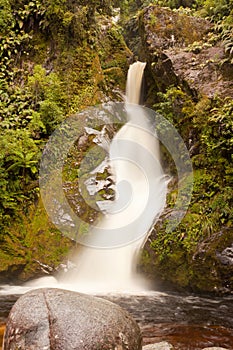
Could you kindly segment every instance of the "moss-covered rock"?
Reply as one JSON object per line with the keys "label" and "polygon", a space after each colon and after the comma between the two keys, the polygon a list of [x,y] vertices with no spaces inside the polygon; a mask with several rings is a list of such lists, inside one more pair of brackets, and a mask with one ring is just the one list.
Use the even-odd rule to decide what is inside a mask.
{"label": "moss-covered rock", "polygon": [[164,256],[156,255],[151,247],[147,246],[142,257],[142,262],[144,266],[144,270],[149,276],[157,279],[157,283],[167,287],[171,287],[177,290],[187,290],[200,293],[226,294],[231,293],[233,288],[232,273],[233,269],[232,248],[233,230],[227,229],[215,234],[197,244],[195,248],[188,253],[184,248],[181,243],[171,241],[171,250],[168,254],[164,252]]}
{"label": "moss-covered rock", "polygon": [[190,284],[193,288],[195,290],[207,292],[213,292],[228,293],[233,290],[233,266],[232,251],[233,233],[233,229],[225,229],[223,228],[221,232],[218,232],[212,235],[208,238],[197,245],[195,253],[190,258],[189,264],[190,276]]}
{"label": "moss-covered rock", "polygon": [[7,232],[4,236],[0,252],[0,259],[1,263],[0,268],[0,281],[15,281],[22,282],[34,277],[38,277],[45,274],[54,273],[59,265],[67,255],[68,251],[72,248],[73,244],[70,240],[62,235],[50,221],[41,201],[40,199],[37,204],[31,206],[28,210],[27,214],[21,212],[19,216],[9,228]]}
{"label": "moss-covered rock", "polygon": [[148,62],[146,72],[148,93],[146,103],[154,108],[172,123],[183,138],[193,163],[194,184],[191,202],[186,214],[179,226],[172,232],[166,229],[166,224],[169,220],[169,215],[177,215],[173,210],[178,190],[174,165],[168,153],[162,147],[165,170],[172,175],[173,179],[170,184],[170,191],[167,198],[167,206],[161,219],[157,224],[149,240],[146,244],[142,259],[143,269],[166,285],[170,284],[174,286],[200,292],[232,293],[231,262],[229,256],[224,258],[225,254],[231,254],[232,234],[232,198],[230,189],[232,185],[231,158],[232,147],[229,142],[232,142],[232,136],[228,135],[229,130],[233,131],[231,102],[233,94],[232,76],[232,66],[229,55],[225,52],[223,43],[212,29],[212,24],[206,20],[176,11],[155,6],[150,6],[141,12],[138,23],[141,36],[141,57]]}

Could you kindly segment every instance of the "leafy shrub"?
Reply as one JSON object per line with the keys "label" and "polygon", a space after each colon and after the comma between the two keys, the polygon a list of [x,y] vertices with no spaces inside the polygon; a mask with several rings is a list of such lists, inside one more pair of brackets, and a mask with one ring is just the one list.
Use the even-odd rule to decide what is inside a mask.
{"label": "leafy shrub", "polygon": [[233,4],[232,0],[197,0],[197,5],[200,10],[200,13],[205,16],[207,16],[211,19],[215,21],[222,19],[227,16],[231,13]]}
{"label": "leafy shrub", "polygon": [[14,25],[15,20],[11,9],[10,2],[9,0],[0,0],[0,29],[1,33],[6,33],[11,26]]}

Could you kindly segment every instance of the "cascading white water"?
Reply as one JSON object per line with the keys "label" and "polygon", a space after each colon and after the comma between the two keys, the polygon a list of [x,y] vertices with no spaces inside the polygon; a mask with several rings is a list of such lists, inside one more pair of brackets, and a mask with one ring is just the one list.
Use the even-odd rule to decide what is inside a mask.
{"label": "cascading white water", "polygon": [[110,163],[114,173],[117,192],[116,198],[107,213],[98,226],[92,230],[87,246],[83,246],[78,252],[74,262],[77,268],[62,275],[61,282],[69,285],[73,289],[86,292],[130,291],[145,288],[145,284],[141,284],[136,273],[136,263],[139,252],[145,241],[152,225],[158,217],[164,207],[166,199],[166,181],[159,160],[159,144],[150,122],[145,114],[145,110],[139,106],[140,95],[143,72],[146,64],[141,62],[136,62],[130,66],[127,77],[126,96],[126,109],[128,117],[128,121],[119,131],[112,140],[110,147]]}
{"label": "cascading white water", "polygon": [[90,231],[86,238],[86,244],[79,249],[74,261],[76,268],[69,270],[56,278],[52,277],[43,277],[20,286],[1,286],[0,294],[23,293],[32,289],[44,287],[57,287],[89,293],[124,292],[138,292],[147,290],[147,283],[136,274],[136,266],[139,253],[145,242],[152,226],[158,218],[166,203],[167,181],[160,164],[159,143],[145,109],[139,105],[142,76],[146,63],[136,62],[129,67],[127,79],[125,108],[127,113],[128,121],[119,131],[112,140],[110,147],[110,164],[115,177],[116,191],[116,198],[99,224]]}
{"label": "cascading white water", "polygon": [[1,286],[0,294],[24,293],[29,290],[42,287],[59,287],[88,293],[123,292],[138,292],[147,289],[146,281],[141,279],[136,272],[136,266],[139,253],[147,238],[153,224],[158,218],[166,203],[167,181],[162,170],[159,159],[159,142],[147,115],[147,110],[139,105],[141,84],[145,63],[136,62],[130,66],[127,77],[126,98],[125,108],[128,116],[128,121],[119,131],[112,140],[110,147],[110,163],[114,174],[117,191],[115,199],[102,220],[87,236],[86,245],[79,249],[74,261],[77,268],[64,273],[57,279],[53,277],[43,277],[20,286]]}

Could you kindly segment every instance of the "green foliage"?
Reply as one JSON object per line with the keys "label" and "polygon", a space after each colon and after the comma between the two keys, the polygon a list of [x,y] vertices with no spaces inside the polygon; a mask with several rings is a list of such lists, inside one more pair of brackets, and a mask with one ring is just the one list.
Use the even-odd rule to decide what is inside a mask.
{"label": "green foliage", "polygon": [[10,79],[4,74],[0,81],[1,85],[0,116],[1,120],[0,131],[1,137],[0,142],[1,149],[0,176],[2,184],[1,193],[2,203],[1,201],[0,213],[2,220],[2,235],[4,232],[3,227],[5,227],[10,218],[17,214],[18,210],[26,209],[30,203],[38,194],[37,188],[38,184],[29,191],[30,184],[37,180],[38,174],[38,165],[44,138],[47,138],[56,127],[64,118],[63,108],[61,106],[63,95],[63,90],[58,76],[54,73],[47,75],[45,69],[38,65],[34,69],[33,75],[28,77],[28,73],[20,71],[21,76],[24,80],[23,85],[17,82],[17,74],[13,74]]}
{"label": "green foliage", "polygon": [[203,145],[203,149],[205,148],[207,156],[214,162],[217,158],[221,166],[228,162],[232,162],[233,138],[233,103],[231,99],[223,102],[217,99],[215,102],[213,107],[210,112],[211,113],[208,119],[207,124],[204,129],[201,139]]}
{"label": "green foliage", "polygon": [[14,18],[11,10],[10,1],[8,0],[0,0],[0,29],[1,33],[3,33],[7,31],[9,27],[10,26],[14,25]]}
{"label": "green foliage", "polygon": [[[188,147],[190,147],[190,143],[195,142],[199,149],[198,154],[193,157],[194,165],[199,166],[204,166],[215,163],[217,157],[221,165],[231,161],[231,155],[233,143],[232,132],[233,132],[232,107],[232,103],[231,99],[222,100],[218,98],[211,100],[205,97],[201,99],[196,103],[192,100],[190,96],[179,87],[170,87],[166,93],[160,93],[158,94],[161,100],[162,101],[155,105],[156,110],[167,118],[177,126]],[[191,132],[193,140],[189,138]]]}
{"label": "green foliage", "polygon": [[197,7],[202,15],[207,16],[213,20],[217,21],[221,19],[222,19],[230,14],[232,10],[233,2],[232,0],[197,0]]}
{"label": "green foliage", "polygon": [[23,42],[30,37],[25,36],[33,32],[42,33],[45,37],[53,40],[56,45],[62,48],[68,44],[72,45],[81,44],[84,40],[88,40],[90,36],[95,36],[95,24],[96,12],[106,13],[111,14],[111,2],[103,1],[98,2],[94,1],[85,1],[81,0],[76,2],[75,5],[72,1],[54,0],[33,0],[29,1],[25,0],[20,1],[12,0],[1,0],[0,6],[1,10],[0,23],[0,29],[4,36],[2,37],[1,50],[5,52],[6,58],[15,51],[15,54],[22,55],[22,53],[28,45],[28,42]]}
{"label": "green foliage", "polygon": [[27,54],[27,53],[24,48],[28,43],[31,37],[28,33],[20,32],[15,31],[17,32],[12,31],[9,35],[0,37],[0,58],[2,62],[1,68],[0,71],[0,77],[8,79],[8,81],[12,80],[16,72],[13,70],[12,72],[12,65],[14,62],[15,58],[16,58],[23,54]]}
{"label": "green foliage", "polygon": [[27,182],[26,171],[29,170],[31,174],[36,174],[37,170],[36,166],[38,158],[38,148],[34,140],[30,136],[29,132],[26,130],[6,130],[2,144],[2,150],[5,154],[5,158],[6,170],[8,172],[14,171],[14,176],[20,176],[21,172],[24,174],[23,178],[25,183]]}
{"label": "green foliage", "polygon": [[[0,73],[0,145],[1,149],[0,160],[0,193],[1,197],[0,210],[0,261],[1,268],[5,269],[14,264],[26,264],[27,271],[35,269],[33,255],[41,261],[44,254],[46,243],[51,241],[53,251],[46,252],[45,263],[58,261],[64,250],[59,246],[61,238],[56,230],[52,230],[46,218],[43,235],[39,237],[40,227],[43,222],[43,213],[38,212],[37,228],[32,227],[35,211],[34,203],[38,203],[39,198],[38,177],[39,163],[42,150],[52,132],[66,117],[87,107],[100,102],[107,90],[103,68],[108,67],[119,73],[111,76],[111,84],[117,86],[114,81],[120,78],[124,84],[125,68],[128,64],[126,56],[128,52],[120,31],[104,14],[111,15],[112,1],[95,1],[79,0],[75,2],[59,0],[0,0],[0,58],[1,62]],[[84,219],[93,219],[88,211],[87,205],[81,205],[81,214]],[[65,192],[71,203],[77,187]],[[107,25],[106,35],[101,21]],[[74,180],[79,175],[72,172]],[[86,228],[81,226],[80,230],[84,232]],[[33,213],[28,217],[30,209]]]}
{"label": "green foliage", "polygon": [[233,52],[233,0],[201,0],[197,2],[197,14],[207,18],[211,20],[211,21],[215,23],[215,32],[219,34],[219,38],[224,42],[225,48],[226,53],[232,58]]}
{"label": "green foliage", "polygon": [[[219,20],[215,25],[215,30],[218,34],[219,32],[219,38],[222,40],[225,47],[225,51],[232,59],[233,55],[233,10],[232,8],[231,14],[227,17],[222,20]],[[233,60],[231,60],[231,64],[233,61]]]}
{"label": "green foliage", "polygon": [[5,219],[10,218],[7,216],[14,214],[14,209],[17,209],[17,206],[22,205],[26,198],[31,196],[34,193],[29,193],[26,188],[28,182],[34,180],[38,170],[38,161],[40,152],[36,143],[30,136],[29,132],[26,130],[9,129],[4,131],[4,135],[1,135],[1,166],[0,171],[3,184],[2,193],[1,212],[2,216],[6,215]]}
{"label": "green foliage", "polygon": [[190,8],[197,2],[194,0],[167,0],[169,1],[163,0],[149,0],[143,2],[143,5],[146,6],[151,4],[160,6],[165,7],[169,7],[172,9],[177,9],[181,7],[186,7]]}
{"label": "green foliage", "polygon": [[46,129],[46,133],[49,135],[54,131],[56,127],[64,118],[64,109],[62,105],[65,105],[64,101],[66,96],[63,91],[63,87],[61,82],[59,78],[56,73],[46,74],[46,70],[40,65],[36,65],[34,68],[34,74],[28,78],[28,85],[32,92],[36,102],[37,106],[37,119],[41,120],[41,125]]}
{"label": "green foliage", "polygon": [[[194,168],[194,183],[192,199],[189,209],[184,218],[175,231],[165,231],[166,221],[165,217],[163,227],[158,227],[156,235],[156,239],[152,242],[152,247],[156,252],[160,260],[171,258],[178,251],[182,250],[184,255],[191,256],[195,251],[197,244],[219,231],[224,227],[230,228],[233,224],[233,210],[232,191],[231,191],[233,180],[232,162],[233,146],[233,104],[231,99],[222,100],[217,98],[211,100],[206,97],[202,97],[198,102],[194,102],[189,95],[179,87],[170,87],[165,94],[159,94],[161,102],[156,105],[156,110],[172,122],[179,131],[186,144],[190,151]],[[171,209],[173,207],[177,196],[177,191],[173,189],[168,196],[168,204]]]}

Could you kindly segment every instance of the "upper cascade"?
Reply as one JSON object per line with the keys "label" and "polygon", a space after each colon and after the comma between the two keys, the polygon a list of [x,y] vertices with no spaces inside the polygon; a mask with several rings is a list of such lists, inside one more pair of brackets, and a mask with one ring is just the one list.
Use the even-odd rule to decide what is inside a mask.
{"label": "upper cascade", "polygon": [[126,91],[126,101],[127,103],[138,104],[140,103],[141,89],[142,80],[145,67],[146,66],[146,62],[142,62],[138,61],[130,65],[127,76]]}

